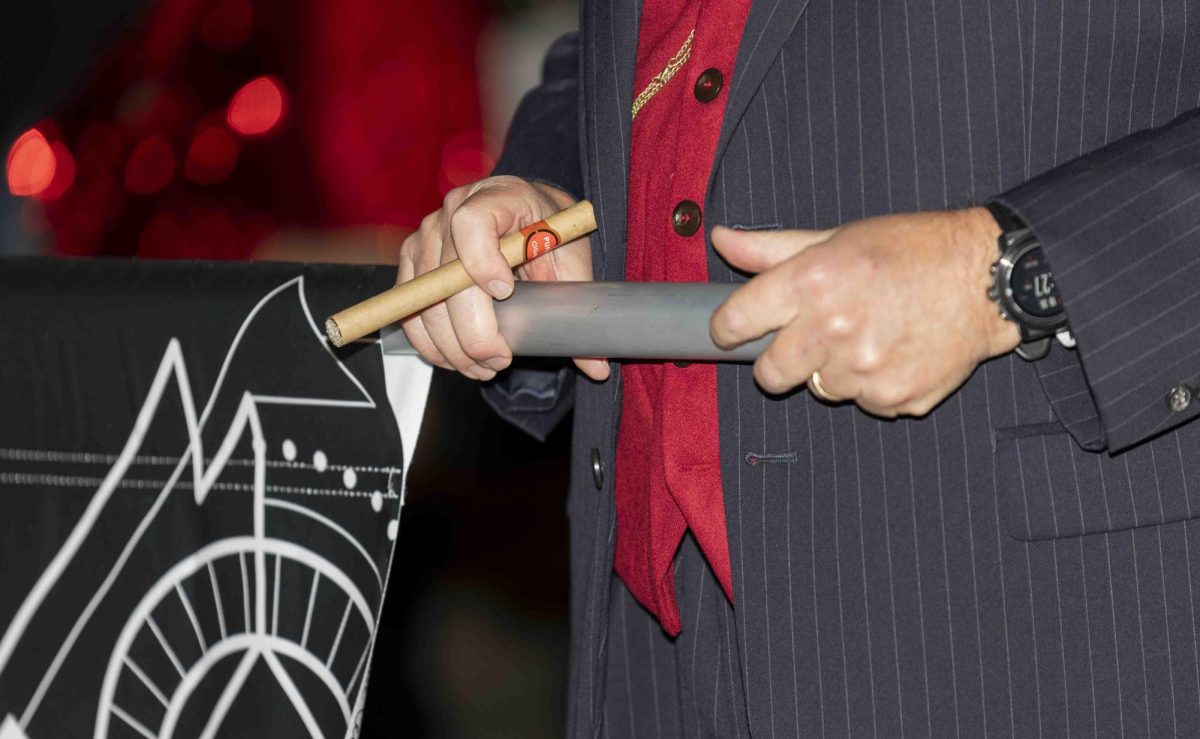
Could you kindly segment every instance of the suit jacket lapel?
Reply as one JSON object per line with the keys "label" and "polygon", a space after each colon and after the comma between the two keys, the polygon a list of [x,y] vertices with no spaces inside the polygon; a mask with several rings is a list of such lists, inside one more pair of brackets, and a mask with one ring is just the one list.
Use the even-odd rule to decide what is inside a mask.
{"label": "suit jacket lapel", "polygon": [[783,45],[790,36],[810,0],[753,0],[740,43],[733,75],[732,85],[714,161],[713,173],[737,126]]}

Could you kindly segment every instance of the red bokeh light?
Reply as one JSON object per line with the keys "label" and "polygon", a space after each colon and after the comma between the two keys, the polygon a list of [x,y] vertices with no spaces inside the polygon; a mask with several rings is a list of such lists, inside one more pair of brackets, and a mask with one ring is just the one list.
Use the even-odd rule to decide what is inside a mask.
{"label": "red bokeh light", "polygon": [[11,193],[17,196],[31,196],[40,194],[50,186],[55,174],[56,166],[55,154],[50,144],[42,133],[36,129],[31,129],[20,136],[13,144],[8,154],[6,170],[8,186]]}
{"label": "red bokeh light", "polygon": [[443,147],[438,175],[439,190],[443,195],[453,188],[473,182],[487,176],[495,166],[494,145],[480,129],[469,129],[453,136]]}
{"label": "red bokeh light", "polygon": [[164,137],[156,135],[144,140],[135,147],[126,165],[124,181],[127,189],[137,194],[151,194],[162,190],[172,179],[175,169],[175,156],[169,144]]}
{"label": "red bokeh light", "polygon": [[46,201],[54,200],[64,195],[73,183],[76,173],[76,167],[74,158],[64,143],[57,141],[50,145],[55,161],[55,168],[53,176],[48,186],[37,196]]}
{"label": "red bokeh light", "polygon": [[284,107],[284,95],[282,87],[278,80],[268,75],[254,79],[242,86],[234,95],[230,102],[227,114],[227,122],[232,129],[244,135],[258,135],[266,133],[276,126],[283,117]]}
{"label": "red bokeh light", "polygon": [[[256,0],[157,0],[102,53],[68,100],[54,110],[51,120],[32,121],[51,150],[42,147],[41,181],[30,185],[31,158],[17,157],[18,191],[39,193],[19,200],[47,250],[59,254],[132,254],[144,240],[144,254],[242,258],[261,240],[275,231],[388,223],[412,227],[440,204],[439,191],[486,174],[497,149],[477,136],[481,122],[474,48],[491,12],[475,0],[438,0],[430,4],[388,0],[341,0],[280,7]],[[445,28],[453,28],[461,54],[445,54]],[[221,219],[204,215],[211,211],[226,211],[235,227],[236,240]],[[11,146],[22,128],[0,142]]]}
{"label": "red bokeh light", "polygon": [[233,170],[237,160],[238,144],[233,136],[223,125],[212,125],[200,129],[188,149],[184,165],[184,174],[190,180],[198,184],[207,185],[216,184],[225,180]]}

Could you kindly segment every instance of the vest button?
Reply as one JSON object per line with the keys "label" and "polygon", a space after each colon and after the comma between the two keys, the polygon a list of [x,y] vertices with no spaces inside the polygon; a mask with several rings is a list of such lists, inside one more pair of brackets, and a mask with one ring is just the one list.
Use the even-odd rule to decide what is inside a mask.
{"label": "vest button", "polygon": [[702,220],[702,213],[698,204],[690,200],[682,200],[676,206],[672,214],[673,230],[682,237],[688,237],[694,234],[699,230]]}
{"label": "vest button", "polygon": [[598,449],[593,447],[590,451],[590,457],[593,481],[597,490],[602,489],[604,476],[602,463]]}
{"label": "vest button", "polygon": [[694,88],[694,93],[697,100],[704,103],[710,102],[716,98],[723,86],[723,76],[719,69],[714,68],[710,68],[703,71],[697,78]]}

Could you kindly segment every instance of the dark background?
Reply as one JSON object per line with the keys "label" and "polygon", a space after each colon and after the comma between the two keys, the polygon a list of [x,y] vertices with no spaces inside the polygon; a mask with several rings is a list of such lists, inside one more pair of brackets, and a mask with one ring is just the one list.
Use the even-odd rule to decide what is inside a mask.
{"label": "dark background", "polygon": [[542,445],[509,427],[479,401],[475,382],[438,370],[434,376],[421,438],[410,473],[408,491],[368,695],[364,736],[397,736],[402,729],[423,736],[562,736],[565,718],[568,579],[565,501],[569,423],[565,423]]}

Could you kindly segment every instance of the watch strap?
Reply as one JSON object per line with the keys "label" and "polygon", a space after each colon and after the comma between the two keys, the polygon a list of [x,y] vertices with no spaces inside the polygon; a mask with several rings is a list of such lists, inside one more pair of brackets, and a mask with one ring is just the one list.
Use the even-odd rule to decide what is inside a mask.
{"label": "watch strap", "polygon": [[1005,205],[995,201],[988,201],[983,205],[991,214],[1005,234],[1009,234],[1021,230],[1028,228],[1027,224],[1013,211]]}

